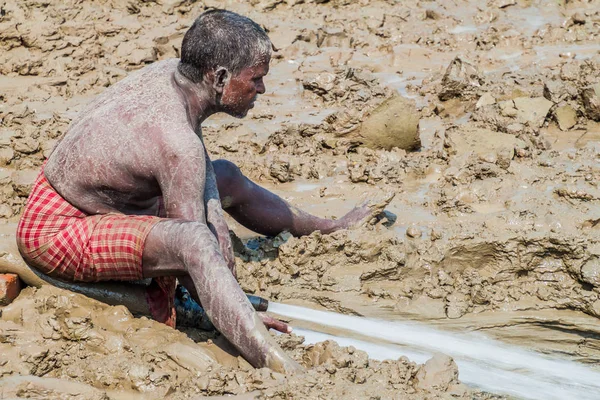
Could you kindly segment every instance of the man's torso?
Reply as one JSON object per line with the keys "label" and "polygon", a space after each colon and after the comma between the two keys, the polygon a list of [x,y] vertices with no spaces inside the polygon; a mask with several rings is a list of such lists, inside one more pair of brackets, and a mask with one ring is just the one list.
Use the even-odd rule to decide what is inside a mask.
{"label": "man's torso", "polygon": [[153,64],[135,73],[114,85],[96,98],[73,122],[64,138],[52,153],[45,167],[45,175],[50,184],[68,201],[79,209],[89,214],[116,212],[141,215],[147,214],[156,215],[158,202],[161,192],[156,176],[161,168],[171,168],[162,157],[164,146],[184,154],[196,146],[202,146],[200,139],[191,129],[182,130],[174,127],[189,123],[184,102],[172,80],[173,73],[176,69],[178,60],[173,59]]}

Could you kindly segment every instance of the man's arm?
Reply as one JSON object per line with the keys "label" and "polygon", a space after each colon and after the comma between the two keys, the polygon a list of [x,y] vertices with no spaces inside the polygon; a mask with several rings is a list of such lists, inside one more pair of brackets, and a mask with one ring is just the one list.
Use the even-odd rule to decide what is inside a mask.
{"label": "man's arm", "polygon": [[228,227],[224,217],[217,185],[216,177],[211,160],[205,147],[204,148],[206,175],[204,198],[206,212],[207,224],[218,240],[221,251],[232,274],[236,277],[234,254]]}
{"label": "man's arm", "polygon": [[[177,260],[182,263],[192,282],[198,296],[209,317],[215,326],[240,352],[249,362],[258,367],[269,367],[282,372],[290,372],[300,369],[299,365],[286,355],[269,334],[260,317],[254,310],[234,277],[230,272],[215,237],[207,227],[204,204],[206,183],[206,158],[204,148],[199,138],[191,135],[180,134],[177,139],[177,143],[163,143],[161,150],[162,159],[155,164],[160,167],[156,177],[163,195],[167,216],[178,220],[166,222],[162,228],[162,236],[159,243],[165,244],[165,251],[173,249]],[[182,126],[179,132],[185,132]]]}

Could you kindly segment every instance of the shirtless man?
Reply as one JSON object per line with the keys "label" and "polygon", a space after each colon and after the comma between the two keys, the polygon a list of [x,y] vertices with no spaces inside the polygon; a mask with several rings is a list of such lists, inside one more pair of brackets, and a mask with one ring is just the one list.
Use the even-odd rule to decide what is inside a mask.
{"label": "shirtless man", "polygon": [[19,248],[27,263],[50,276],[65,280],[90,282],[154,278],[147,295],[152,317],[174,327],[173,297],[177,278],[202,305],[214,325],[241,353],[254,366],[290,373],[300,367],[275,344],[265,327],[288,331],[286,324],[255,312],[236,280],[232,247],[222,208],[243,225],[261,234],[272,235],[287,230],[294,235],[305,235],[317,230],[326,233],[345,228],[369,217],[373,210],[366,206],[357,207],[339,220],[322,219],[305,213],[247,179],[234,164],[224,160],[211,161],[203,143],[201,123],[212,114],[223,112],[242,119],[252,107],[257,96],[265,92],[263,78],[268,72],[272,46],[265,32],[251,20],[231,12],[216,10],[203,13],[187,32],[182,43],[181,60],[174,59],[158,62],[132,74],[97,97],[72,124],[68,132],[49,158],[35,184],[19,224],[17,237]]}

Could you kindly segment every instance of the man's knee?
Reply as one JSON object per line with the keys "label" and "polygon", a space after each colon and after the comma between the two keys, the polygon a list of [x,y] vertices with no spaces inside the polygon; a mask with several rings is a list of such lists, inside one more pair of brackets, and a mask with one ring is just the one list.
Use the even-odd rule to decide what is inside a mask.
{"label": "man's knee", "polygon": [[218,189],[221,197],[233,195],[233,190],[238,190],[243,187],[244,180],[244,176],[239,168],[233,162],[221,159],[213,161],[213,166],[216,176]]}

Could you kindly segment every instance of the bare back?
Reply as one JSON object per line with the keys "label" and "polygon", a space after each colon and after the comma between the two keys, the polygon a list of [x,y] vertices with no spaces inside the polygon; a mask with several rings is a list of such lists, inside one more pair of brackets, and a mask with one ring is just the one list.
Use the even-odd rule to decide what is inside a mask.
{"label": "bare back", "polygon": [[[177,68],[178,60],[172,59],[153,64],[123,79],[97,97],[73,122],[64,138],[52,153],[45,168],[45,175],[52,186],[69,202],[86,213],[93,214],[116,212],[128,214],[156,214],[159,195],[163,195],[164,187],[171,179],[175,168],[185,180],[185,174],[194,174],[196,179],[204,180],[205,173],[202,142],[194,132],[189,121],[184,101],[173,81],[173,74]],[[197,193],[201,202],[203,193]]]}

